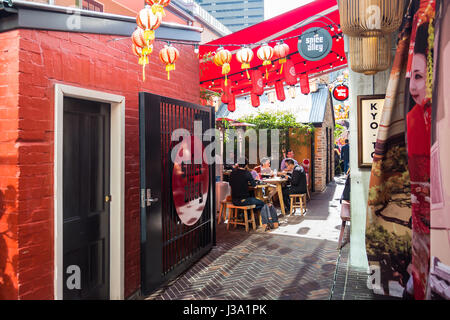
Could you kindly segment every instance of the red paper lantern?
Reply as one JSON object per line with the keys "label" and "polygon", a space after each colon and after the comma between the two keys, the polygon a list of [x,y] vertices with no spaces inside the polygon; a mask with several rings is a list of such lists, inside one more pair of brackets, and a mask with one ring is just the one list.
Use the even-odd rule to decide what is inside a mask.
{"label": "red paper lantern", "polygon": [[132,50],[136,55],[140,57],[139,62],[139,64],[143,66],[143,81],[145,81],[145,68],[148,63],[149,65],[149,61],[148,56],[152,52],[153,48],[153,40],[146,41],[145,38],[144,34],[144,30],[140,28],[136,28],[132,35]]}
{"label": "red paper lantern", "polygon": [[247,47],[243,47],[243,48],[239,50],[236,54],[236,58],[241,64],[241,69],[245,69],[247,74],[248,79],[250,79],[250,74],[249,76],[248,70],[250,67],[250,63],[253,59],[254,58],[254,54],[252,50],[251,49]]}
{"label": "red paper lantern", "polygon": [[155,39],[155,30],[161,25],[162,19],[162,14],[158,12],[155,14],[152,10],[150,6],[146,5],[138,14],[136,21],[137,25],[145,31],[144,36],[147,43],[150,41]]}
{"label": "red paper lantern", "polygon": [[252,106],[256,108],[260,106],[260,100],[258,95],[251,93],[251,102]]}
{"label": "red paper lantern", "polygon": [[227,107],[230,112],[234,112],[236,110],[235,99],[235,95],[232,93],[231,92],[230,100]]}
{"label": "red paper lantern", "polygon": [[286,98],[285,93],[284,86],[282,81],[276,81],[275,85],[275,89],[278,101],[284,101]]}
{"label": "red paper lantern", "polygon": [[276,59],[280,59],[278,61],[281,66],[280,73],[281,75],[283,72],[283,67],[286,62],[287,62],[287,58],[286,58],[289,53],[290,49],[288,45],[286,43],[282,42],[279,42],[274,48],[274,56]]}
{"label": "red paper lantern", "polygon": [[[273,56],[274,52],[273,48],[271,47],[267,44],[264,44],[258,49],[257,54],[258,58],[263,61],[263,66],[271,65],[272,64],[271,60]],[[268,71],[266,66],[266,79],[268,79]]]}
{"label": "red paper lantern", "polygon": [[264,94],[264,83],[262,75],[260,71],[258,70],[252,70],[251,78],[252,80],[252,88],[251,93],[255,94],[259,96],[263,94]]}
{"label": "red paper lantern", "polygon": [[286,64],[286,69],[284,73],[284,79],[287,85],[292,86],[293,86],[297,84],[297,76],[295,66],[291,59],[287,59]]}
{"label": "red paper lantern", "polygon": [[217,66],[222,67],[222,74],[225,75],[225,86],[227,86],[227,75],[230,71],[230,64],[232,56],[231,52],[230,51],[223,48],[219,48],[216,52],[216,53],[213,59],[214,62]]}
{"label": "red paper lantern", "polygon": [[301,92],[306,95],[310,93],[309,79],[308,74],[305,73],[300,75],[300,82]]}
{"label": "red paper lantern", "polygon": [[179,56],[179,51],[174,47],[170,45],[165,45],[160,51],[159,56],[161,61],[166,64],[166,70],[168,73],[168,80],[170,80],[170,71],[176,70],[175,69],[175,63]]}

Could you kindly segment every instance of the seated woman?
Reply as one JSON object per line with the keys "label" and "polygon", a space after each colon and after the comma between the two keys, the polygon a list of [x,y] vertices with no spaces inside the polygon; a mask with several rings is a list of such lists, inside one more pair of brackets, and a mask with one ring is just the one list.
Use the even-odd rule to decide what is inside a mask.
{"label": "seated woman", "polygon": [[264,176],[271,177],[273,174],[271,167],[271,165],[270,158],[264,157],[266,158],[261,159],[261,175]]}
{"label": "seated woman", "polygon": [[264,202],[253,197],[251,197],[249,189],[249,185],[255,187],[257,183],[248,169],[248,162],[246,159],[244,163],[239,164],[237,168],[234,169],[230,176],[230,183],[231,189],[232,203],[237,206],[244,206],[255,205],[257,210],[259,210],[264,206]]}

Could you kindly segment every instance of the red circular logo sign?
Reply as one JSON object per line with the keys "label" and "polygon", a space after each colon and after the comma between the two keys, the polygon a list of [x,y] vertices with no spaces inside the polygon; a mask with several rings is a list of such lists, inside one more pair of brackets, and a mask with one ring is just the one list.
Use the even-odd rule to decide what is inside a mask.
{"label": "red circular logo sign", "polygon": [[[200,218],[205,207],[208,195],[209,183],[209,166],[204,162],[203,155],[204,148],[201,140],[194,136],[190,138],[184,139],[180,144],[176,146],[177,152],[174,161],[172,176],[172,189],[175,208],[179,217],[183,224],[190,226],[194,225]],[[201,160],[199,164],[195,164],[195,154]]]}
{"label": "red circular logo sign", "polygon": [[335,86],[333,93],[333,97],[337,100],[340,101],[344,101],[348,99],[349,97],[349,90],[348,86],[345,85]]}

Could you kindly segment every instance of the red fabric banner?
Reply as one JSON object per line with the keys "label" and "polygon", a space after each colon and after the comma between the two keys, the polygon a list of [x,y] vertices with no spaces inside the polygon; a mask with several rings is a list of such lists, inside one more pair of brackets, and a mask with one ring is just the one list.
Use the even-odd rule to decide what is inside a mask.
{"label": "red fabric banner", "polygon": [[301,74],[300,76],[300,80],[301,92],[306,95],[310,93],[309,79],[308,74]]}
{"label": "red fabric banner", "polygon": [[287,85],[292,86],[296,85],[297,83],[297,76],[295,66],[292,60],[290,59],[289,58],[285,64],[285,70],[283,74]]}
{"label": "red fabric banner", "polygon": [[230,84],[229,82],[227,86],[225,86],[225,81],[222,82],[222,86],[223,93],[221,99],[222,103],[227,104],[228,104],[231,99],[232,93],[232,89]]}
{"label": "red fabric banner", "polygon": [[258,95],[252,93],[251,96],[251,100],[252,106],[256,108],[260,106],[260,100]]}
{"label": "red fabric banner", "polygon": [[251,73],[252,89],[251,93],[259,96],[263,94],[264,92],[264,84],[263,77],[261,71],[257,70],[252,70]]}
{"label": "red fabric banner", "polygon": [[275,86],[275,87],[277,98],[280,101],[284,101],[286,98],[285,93],[284,86],[282,81],[276,81]]}
{"label": "red fabric banner", "polygon": [[228,109],[230,112],[234,112],[236,110],[235,99],[235,95],[231,93],[230,98],[228,105]]}

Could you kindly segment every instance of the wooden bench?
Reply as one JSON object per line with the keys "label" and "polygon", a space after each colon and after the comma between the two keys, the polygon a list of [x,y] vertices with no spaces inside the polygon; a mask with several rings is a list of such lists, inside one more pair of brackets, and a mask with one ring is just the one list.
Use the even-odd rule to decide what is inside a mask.
{"label": "wooden bench", "polygon": [[[249,222],[252,222],[253,230],[256,230],[256,226],[254,210],[256,207],[255,205],[245,206],[236,206],[231,203],[227,204],[228,218],[227,230],[229,230],[230,225],[234,225],[234,228],[236,228],[236,225],[244,225],[247,232],[249,231]],[[244,213],[244,221],[238,219],[238,211],[243,209]],[[249,210],[251,214],[251,219],[249,219],[248,214]]]}
{"label": "wooden bench", "polygon": [[306,208],[307,198],[307,194],[292,194],[294,195],[290,195],[290,215],[291,217],[293,213],[294,214],[296,208],[300,208],[302,216],[306,213],[307,209]]}

